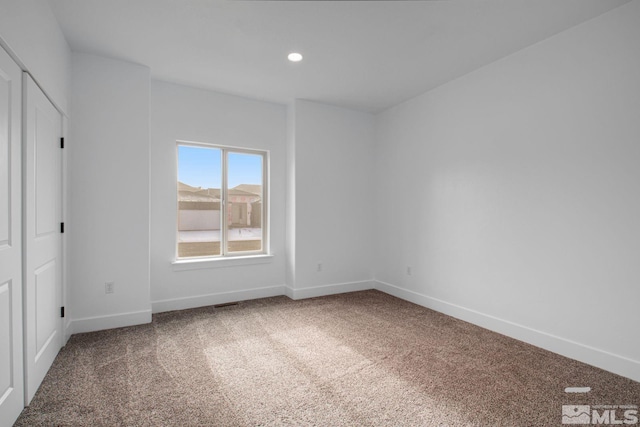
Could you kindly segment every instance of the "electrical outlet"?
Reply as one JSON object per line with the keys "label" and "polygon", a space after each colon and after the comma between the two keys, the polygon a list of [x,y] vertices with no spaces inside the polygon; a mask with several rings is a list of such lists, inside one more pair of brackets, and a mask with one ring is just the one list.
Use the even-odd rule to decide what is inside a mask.
{"label": "electrical outlet", "polygon": [[114,286],[115,288],[115,283],[113,282],[105,282],[105,294],[113,294],[115,291]]}
{"label": "electrical outlet", "polygon": [[412,274],[412,270],[411,266],[407,266],[406,269],[406,274],[409,276],[413,275]]}
{"label": "electrical outlet", "polygon": [[317,272],[321,272],[323,270],[323,266],[322,262],[318,262],[317,265]]}

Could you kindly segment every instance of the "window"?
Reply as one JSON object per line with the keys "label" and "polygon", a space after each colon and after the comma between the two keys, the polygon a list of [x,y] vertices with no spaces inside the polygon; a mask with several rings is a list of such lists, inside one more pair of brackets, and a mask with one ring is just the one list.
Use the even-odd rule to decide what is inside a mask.
{"label": "window", "polygon": [[211,257],[228,257],[242,255],[264,254],[268,252],[267,208],[268,152],[255,150],[187,142],[178,142],[177,147],[178,158],[177,225],[177,259]]}

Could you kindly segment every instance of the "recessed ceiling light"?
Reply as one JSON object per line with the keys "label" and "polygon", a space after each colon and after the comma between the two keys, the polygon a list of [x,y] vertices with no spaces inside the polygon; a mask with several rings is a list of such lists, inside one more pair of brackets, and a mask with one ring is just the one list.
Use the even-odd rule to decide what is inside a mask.
{"label": "recessed ceiling light", "polygon": [[292,62],[300,62],[303,58],[303,56],[299,53],[295,52],[288,54],[288,60]]}

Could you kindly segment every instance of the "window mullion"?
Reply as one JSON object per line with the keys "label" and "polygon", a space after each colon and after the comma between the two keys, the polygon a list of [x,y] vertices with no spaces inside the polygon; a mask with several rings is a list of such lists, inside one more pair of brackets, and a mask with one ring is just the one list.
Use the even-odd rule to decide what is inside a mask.
{"label": "window mullion", "polygon": [[262,154],[262,183],[261,206],[262,210],[261,215],[262,221],[262,246],[261,248],[264,253],[266,247],[267,248],[269,243],[268,226],[269,222],[268,213],[268,189],[269,185],[268,180],[268,172],[267,156],[264,154]]}
{"label": "window mullion", "polygon": [[221,256],[227,256],[228,252],[227,248],[228,246],[227,242],[228,214],[228,200],[227,177],[227,150],[222,148],[221,156],[222,160],[221,165],[222,172],[221,187],[221,192],[223,200],[223,203],[221,215],[221,245],[220,252]]}

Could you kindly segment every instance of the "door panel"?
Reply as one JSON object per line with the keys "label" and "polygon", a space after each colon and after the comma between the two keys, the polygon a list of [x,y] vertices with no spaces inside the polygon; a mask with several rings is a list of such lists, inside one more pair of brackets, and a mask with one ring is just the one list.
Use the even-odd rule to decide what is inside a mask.
{"label": "door panel", "polygon": [[56,300],[56,265],[53,260],[35,271],[35,287],[36,315],[35,319],[36,329],[36,361],[49,344],[49,343],[55,336],[56,330],[55,326],[57,322],[55,306],[51,302]]}
{"label": "door panel", "polygon": [[58,194],[56,190],[61,178],[59,168],[59,163],[51,160],[60,154],[58,142],[60,132],[60,117],[52,115],[52,111],[43,111],[42,106],[35,105],[35,172],[35,205],[36,237],[42,237],[57,230],[55,225],[60,216],[56,214]]}
{"label": "door panel", "polygon": [[4,396],[11,389],[12,379],[12,371],[11,369],[13,348],[11,336],[12,330],[11,326],[12,302],[11,292],[12,284],[10,280],[0,285],[0,343],[4,343],[0,348],[0,396]]}
{"label": "door panel", "polygon": [[[9,243],[9,238],[11,230],[11,205],[10,201],[11,191],[11,153],[10,134],[12,99],[11,95],[12,83],[9,76],[0,69],[0,219],[0,248],[6,247]],[[3,49],[0,53],[6,55]]]}
{"label": "door panel", "polygon": [[20,413],[24,405],[23,366],[22,268],[21,199],[21,120],[22,98],[22,78],[20,69],[4,50],[0,47],[0,427],[11,426]]}
{"label": "door panel", "polygon": [[25,402],[30,402],[60,349],[62,342],[62,325],[59,313],[61,302],[61,246],[62,242],[59,227],[61,219],[61,185],[62,179],[60,142],[62,117],[29,76],[25,73],[25,111],[24,174],[25,226],[24,241],[25,321]]}

